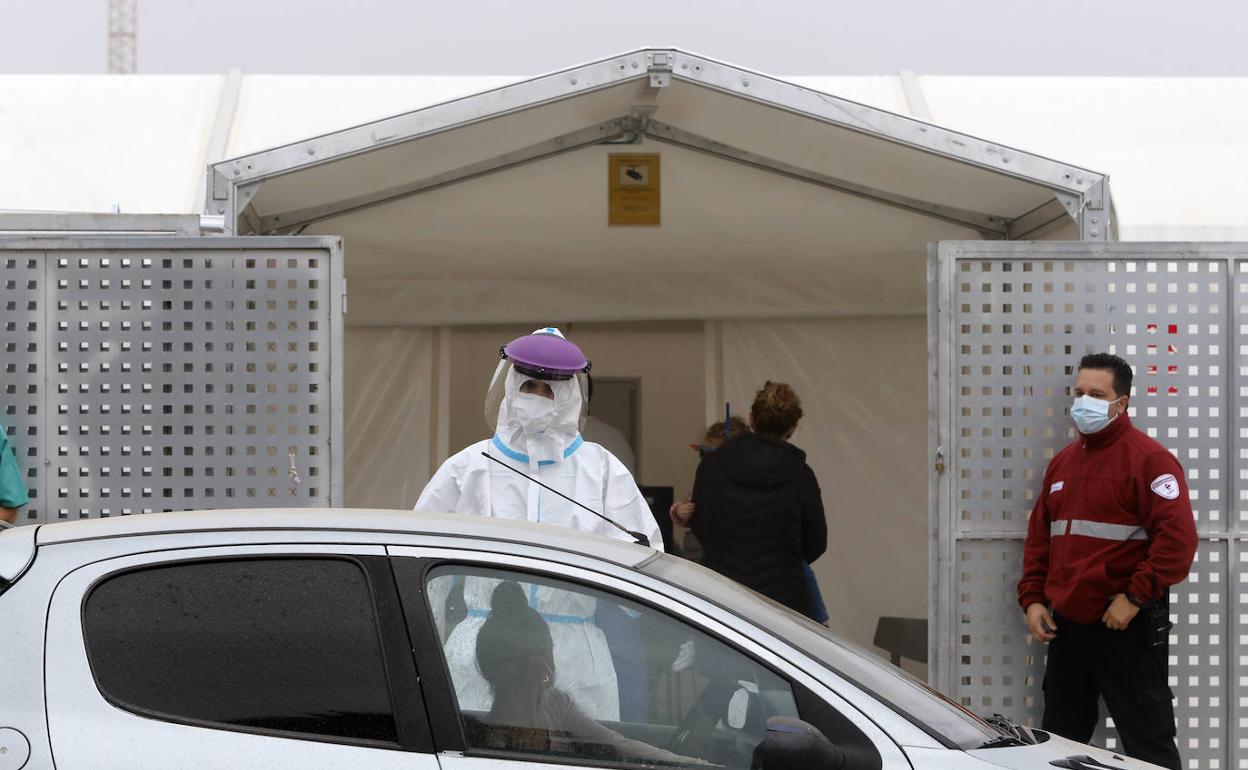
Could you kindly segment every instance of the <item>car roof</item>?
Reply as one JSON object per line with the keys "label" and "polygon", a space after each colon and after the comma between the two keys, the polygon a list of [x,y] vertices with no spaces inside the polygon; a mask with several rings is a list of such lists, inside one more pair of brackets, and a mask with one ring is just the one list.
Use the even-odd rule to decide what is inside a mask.
{"label": "car roof", "polygon": [[229,531],[277,531],[376,532],[459,537],[540,546],[594,556],[627,567],[636,567],[654,556],[654,549],[628,542],[551,525],[468,515],[420,513],[406,510],[299,508],[295,509],[241,509],[142,514],[52,523],[37,527],[36,544],[40,546],[105,538]]}

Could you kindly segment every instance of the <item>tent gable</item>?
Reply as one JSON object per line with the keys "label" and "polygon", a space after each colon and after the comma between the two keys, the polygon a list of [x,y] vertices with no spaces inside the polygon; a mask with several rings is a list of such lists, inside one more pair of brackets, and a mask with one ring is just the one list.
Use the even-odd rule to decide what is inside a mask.
{"label": "tent gable", "polygon": [[1062,220],[1077,220],[1082,238],[1111,238],[1106,176],[675,49],[645,49],[314,138],[219,163],[209,167],[207,213],[224,215],[233,232],[296,233],[311,224],[568,151],[606,142],[627,143],[646,138],[678,145],[969,228],[987,238],[1022,238]]}

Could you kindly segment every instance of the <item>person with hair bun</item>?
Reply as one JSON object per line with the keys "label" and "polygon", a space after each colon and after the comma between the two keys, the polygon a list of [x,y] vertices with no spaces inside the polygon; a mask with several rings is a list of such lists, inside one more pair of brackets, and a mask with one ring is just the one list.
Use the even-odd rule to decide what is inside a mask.
{"label": "person with hair bun", "polygon": [[493,589],[489,614],[476,637],[477,668],[492,690],[492,706],[479,722],[468,723],[468,740],[486,748],[560,754],[637,762],[679,765],[708,764],[704,761],[672,753],[616,733],[588,716],[564,690],[558,689],[551,631],[543,617],[531,607],[519,583],[504,580]]}
{"label": "person with hair bun", "polygon": [[808,617],[813,616],[815,604],[807,577],[808,565],[824,553],[827,543],[827,528],[819,486],[802,450],[789,443],[803,414],[800,398],[788,384],[769,381],[755,395],[749,419],[752,432],[734,436],[715,451],[705,454],[694,479],[692,529],[703,547],[702,564]]}

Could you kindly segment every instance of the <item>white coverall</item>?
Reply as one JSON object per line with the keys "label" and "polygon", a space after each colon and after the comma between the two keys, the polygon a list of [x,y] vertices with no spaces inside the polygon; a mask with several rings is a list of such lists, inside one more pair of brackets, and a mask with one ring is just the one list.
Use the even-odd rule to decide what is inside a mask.
{"label": "white coverall", "polygon": [[[496,436],[472,445],[447,460],[426,486],[415,507],[416,511],[474,515],[534,521],[626,540],[631,538],[592,514],[527,480],[526,476],[536,479],[629,529],[646,534],[654,548],[663,549],[660,531],[632,476],[620,461],[599,445],[584,441],[577,431],[581,395],[572,382],[554,382],[556,415],[553,423],[537,437],[528,436],[516,417],[518,400],[542,398],[518,393],[519,385],[529,378],[509,371],[506,398],[500,406]],[[606,638],[594,622],[596,600],[582,594],[525,584],[532,605],[547,622],[553,638],[557,686],[567,692],[589,716],[604,720],[618,720],[618,685]],[[487,711],[493,697],[475,664],[476,635],[489,611],[490,596],[496,581],[468,576],[463,587],[468,616],[456,626],[445,644],[445,653],[462,710]],[[429,598],[440,618],[449,582]],[[482,456],[485,451],[515,470],[509,470]]]}

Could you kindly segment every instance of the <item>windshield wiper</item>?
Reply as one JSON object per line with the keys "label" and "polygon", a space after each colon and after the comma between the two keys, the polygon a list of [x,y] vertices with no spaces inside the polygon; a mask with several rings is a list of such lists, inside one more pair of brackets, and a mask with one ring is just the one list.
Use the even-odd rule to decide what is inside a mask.
{"label": "windshield wiper", "polygon": [[990,749],[999,748],[1020,747],[1028,744],[1017,738],[1009,736],[1003,736],[987,741],[977,746],[976,749]]}
{"label": "windshield wiper", "polygon": [[1027,729],[1021,725],[1012,721],[1000,714],[994,714],[984,718],[984,721],[999,730],[1003,735],[999,738],[993,739],[982,744],[979,748],[995,748],[1015,746],[1033,745],[1037,742]]}
{"label": "windshield wiper", "polygon": [[[1075,755],[1066,758],[1050,761],[1050,765],[1067,770],[1123,770],[1123,768],[1101,762],[1089,756],[1083,755]],[[1118,758],[1116,754],[1114,758]]]}

